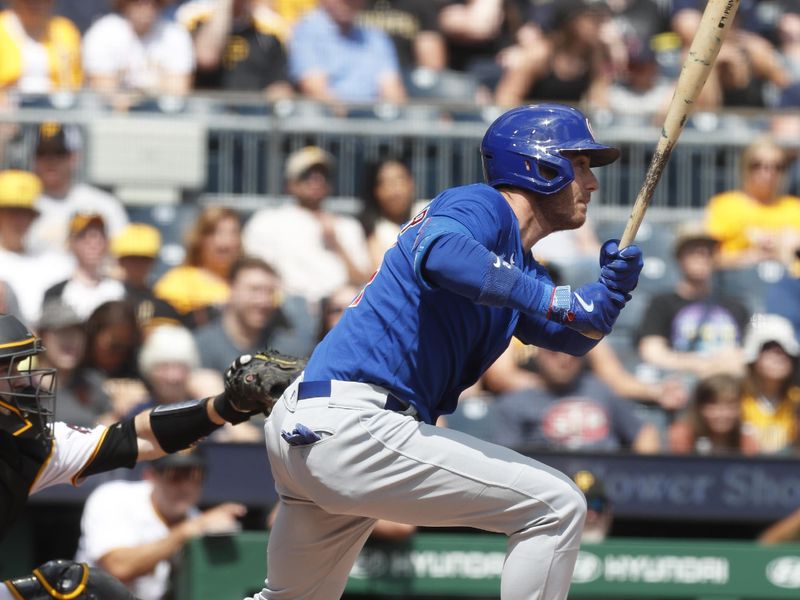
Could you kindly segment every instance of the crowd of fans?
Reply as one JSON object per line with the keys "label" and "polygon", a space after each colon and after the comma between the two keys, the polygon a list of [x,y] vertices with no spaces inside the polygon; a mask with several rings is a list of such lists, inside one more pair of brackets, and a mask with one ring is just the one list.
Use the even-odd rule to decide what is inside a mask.
{"label": "crowd of fans", "polygon": [[[195,89],[262,93],[268,102],[299,96],[335,105],[381,101],[400,105],[416,97],[432,97],[512,107],[529,98],[588,103],[590,107],[657,117],[667,106],[679,67],[697,28],[704,4],[698,0],[540,0],[533,2],[490,0],[121,0],[59,1],[6,0],[0,19],[1,88],[35,95],[93,89],[115,109],[127,110],[155,96],[182,96]],[[793,0],[744,0],[698,107],[787,107],[800,105],[800,9]]]}

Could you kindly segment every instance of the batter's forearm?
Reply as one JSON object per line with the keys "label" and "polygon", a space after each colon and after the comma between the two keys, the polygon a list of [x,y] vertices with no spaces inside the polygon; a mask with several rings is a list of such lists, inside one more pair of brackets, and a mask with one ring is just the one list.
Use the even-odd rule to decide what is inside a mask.
{"label": "batter's forearm", "polygon": [[497,307],[511,307],[532,315],[538,314],[545,315],[553,288],[549,283],[535,279],[527,275],[514,265],[492,252],[476,240],[460,233],[443,233],[431,242],[425,256],[420,258],[424,263],[421,268],[422,277],[437,286],[461,295],[477,303]]}

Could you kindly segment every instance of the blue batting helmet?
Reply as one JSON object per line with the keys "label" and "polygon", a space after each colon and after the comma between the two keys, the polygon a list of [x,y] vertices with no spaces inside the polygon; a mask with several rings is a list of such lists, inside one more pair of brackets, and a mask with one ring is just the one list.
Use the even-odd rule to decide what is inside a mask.
{"label": "blue batting helmet", "polygon": [[[486,182],[493,187],[507,185],[525,189],[541,194],[552,194],[562,189],[574,179],[574,173],[570,159],[563,152],[579,152],[589,156],[591,167],[608,165],[619,158],[620,149],[596,143],[587,119],[581,112],[574,108],[558,104],[541,104],[517,107],[498,117],[488,128],[481,143],[481,152]],[[542,172],[541,166],[548,168],[546,172]]]}

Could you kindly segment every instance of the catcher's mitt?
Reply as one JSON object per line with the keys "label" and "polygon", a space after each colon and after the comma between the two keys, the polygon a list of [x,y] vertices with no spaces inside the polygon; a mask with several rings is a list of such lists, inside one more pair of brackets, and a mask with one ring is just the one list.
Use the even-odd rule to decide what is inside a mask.
{"label": "catcher's mitt", "polygon": [[239,423],[260,412],[268,416],[278,398],[305,367],[307,360],[283,354],[273,350],[264,350],[252,355],[246,354],[236,358],[226,372],[224,377],[225,391],[214,399],[214,407],[223,418],[232,423]]}

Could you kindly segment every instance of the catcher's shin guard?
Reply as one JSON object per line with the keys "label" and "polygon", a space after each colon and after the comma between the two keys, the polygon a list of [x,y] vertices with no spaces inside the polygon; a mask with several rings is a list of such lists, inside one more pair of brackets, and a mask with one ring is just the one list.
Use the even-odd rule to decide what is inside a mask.
{"label": "catcher's shin guard", "polygon": [[120,582],[101,569],[68,560],[52,560],[35,569],[32,575],[6,581],[5,585],[14,596],[26,600],[43,600],[47,598],[59,599],[68,598],[72,600],[137,600],[135,596]]}

